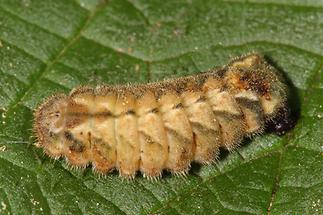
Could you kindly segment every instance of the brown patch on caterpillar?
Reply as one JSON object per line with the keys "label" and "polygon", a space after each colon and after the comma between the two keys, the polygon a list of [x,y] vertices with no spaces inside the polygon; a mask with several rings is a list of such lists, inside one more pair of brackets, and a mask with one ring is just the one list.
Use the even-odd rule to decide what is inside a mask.
{"label": "brown patch on caterpillar", "polygon": [[39,141],[37,146],[42,147],[48,155],[55,158],[65,157],[71,166],[85,167],[90,164],[96,172],[103,174],[117,168],[120,175],[132,179],[139,170],[144,176],[151,179],[160,177],[164,169],[176,174],[186,174],[190,167],[191,162],[197,162],[203,164],[209,164],[217,159],[220,146],[233,151],[242,142],[243,138],[263,132],[267,122],[273,122],[279,132],[287,123],[281,118],[289,118],[288,114],[282,114],[281,110],[286,110],[286,98],[287,90],[282,78],[275,69],[266,63],[262,56],[254,53],[234,60],[226,66],[220,69],[185,77],[147,84],[114,86],[82,87],[75,89],[68,95],[57,95],[49,98],[35,111],[35,122],[34,129]]}

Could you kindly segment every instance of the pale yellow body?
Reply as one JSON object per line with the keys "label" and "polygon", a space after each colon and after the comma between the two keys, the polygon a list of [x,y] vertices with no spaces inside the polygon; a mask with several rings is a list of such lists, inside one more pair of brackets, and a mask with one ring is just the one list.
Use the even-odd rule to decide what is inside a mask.
{"label": "pale yellow body", "polygon": [[35,129],[39,140],[39,146],[43,147],[46,153],[53,157],[65,156],[71,165],[84,167],[91,163],[94,169],[101,173],[106,173],[114,169],[118,170],[120,175],[133,178],[139,170],[148,178],[157,178],[161,176],[163,170],[168,170],[174,173],[186,174],[192,161],[204,164],[212,163],[218,155],[220,146],[230,150],[238,146],[244,137],[259,133],[263,131],[266,120],[273,118],[278,109],[284,106],[286,91],[285,87],[275,70],[264,62],[263,57],[253,54],[234,61],[223,69],[184,78],[144,85],[88,88],[83,87],[72,91],[70,95],[53,97],[41,106],[36,113]]}

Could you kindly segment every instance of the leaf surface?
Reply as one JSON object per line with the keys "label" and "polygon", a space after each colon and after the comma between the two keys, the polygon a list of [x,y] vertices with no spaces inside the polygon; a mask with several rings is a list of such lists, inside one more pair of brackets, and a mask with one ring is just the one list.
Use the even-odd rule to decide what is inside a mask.
{"label": "leaf surface", "polygon": [[[323,132],[323,80],[323,6],[322,1],[283,1],[273,0],[251,1],[197,1],[168,1],[162,5],[160,1],[118,0],[105,1],[97,0],[46,0],[0,0],[0,195],[0,214],[201,214],[323,214],[323,188],[322,142]],[[195,166],[186,179],[175,177],[167,174],[158,182],[147,181],[140,176],[133,182],[122,181],[115,173],[101,179],[89,169],[83,171],[71,170],[63,160],[53,161],[43,155],[42,151],[33,147],[32,116],[33,109],[48,96],[56,92],[67,92],[79,85],[116,84],[146,82],[195,73],[226,64],[232,58],[253,51],[263,53],[275,66],[287,76],[292,94],[292,107],[300,116],[295,128],[283,136],[268,133],[257,137],[234,152],[228,154],[222,153],[219,162],[215,165],[200,167]]]}

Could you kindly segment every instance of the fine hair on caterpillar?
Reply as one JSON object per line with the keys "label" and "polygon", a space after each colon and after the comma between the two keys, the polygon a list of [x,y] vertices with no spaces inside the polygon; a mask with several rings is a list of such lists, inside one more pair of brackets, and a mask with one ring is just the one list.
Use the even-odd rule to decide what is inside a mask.
{"label": "fine hair on caterpillar", "polygon": [[71,166],[78,167],[87,167],[90,163],[95,171],[104,174],[116,169],[122,177],[133,178],[139,170],[146,178],[155,179],[161,177],[162,170],[167,170],[175,174],[185,175],[189,170],[191,162],[196,162],[202,164],[212,164],[217,158],[221,147],[231,151],[240,145],[243,139],[263,132],[267,122],[276,120],[280,110],[286,109],[287,88],[282,77],[277,70],[268,64],[261,55],[253,53],[232,60],[229,64],[221,68],[190,76],[166,80],[160,82],[132,85],[85,87],[76,88],[68,95],[61,94],[50,97],[35,111],[35,121],[34,128],[38,141],[36,146],[41,147],[47,155],[54,158],[65,157]]}

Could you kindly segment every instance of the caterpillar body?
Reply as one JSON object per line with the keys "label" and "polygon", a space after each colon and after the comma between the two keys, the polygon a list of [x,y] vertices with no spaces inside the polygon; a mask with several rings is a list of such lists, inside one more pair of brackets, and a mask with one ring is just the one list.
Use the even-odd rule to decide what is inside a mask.
{"label": "caterpillar body", "polygon": [[162,171],[167,170],[175,174],[186,174],[190,167],[191,162],[197,162],[203,164],[209,164],[216,160],[221,146],[231,151],[240,144],[244,137],[264,132],[265,124],[276,117],[279,109],[286,107],[287,88],[282,78],[274,68],[267,63],[261,55],[253,53],[233,60],[227,65],[221,68],[190,76],[153,83],[133,85],[86,87],[75,88],[69,95],[60,94],[50,97],[35,111],[35,120],[34,129],[39,142],[35,146],[42,147],[47,155],[54,158],[65,157],[71,166],[84,167],[90,164],[97,173],[105,174],[117,168],[120,175],[132,179],[138,171],[142,172],[143,176],[152,179],[161,178]]}

